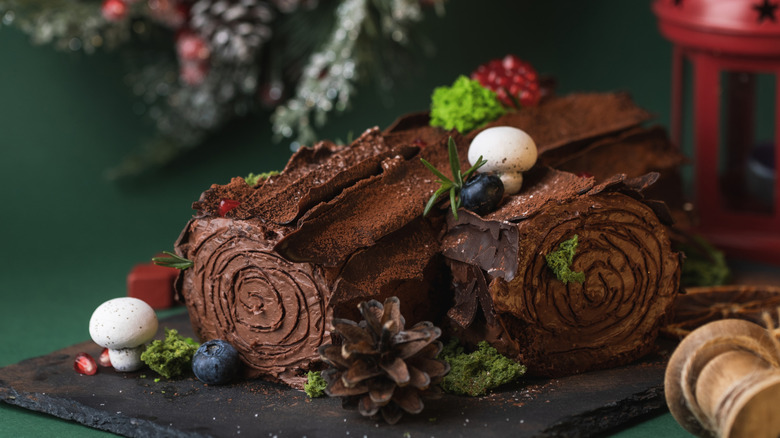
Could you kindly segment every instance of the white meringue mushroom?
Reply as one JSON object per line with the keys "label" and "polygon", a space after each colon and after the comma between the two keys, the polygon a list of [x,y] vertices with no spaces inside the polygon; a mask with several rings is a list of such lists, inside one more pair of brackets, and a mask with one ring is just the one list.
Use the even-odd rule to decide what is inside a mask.
{"label": "white meringue mushroom", "polygon": [[486,129],[475,136],[469,148],[468,157],[470,164],[474,165],[480,156],[487,162],[478,171],[485,173],[493,172],[499,175],[504,185],[505,194],[516,194],[522,186],[522,172],[528,170],[535,164],[537,157],[537,150],[535,142],[527,133],[517,128],[506,126],[499,126]]}
{"label": "white meringue mushroom", "polygon": [[134,371],[141,368],[143,364],[139,358],[144,349],[144,344],[152,340],[157,332],[158,322],[155,312],[146,302],[136,298],[123,297],[110,300],[102,304],[93,312],[89,325],[90,335],[95,343],[109,349],[109,357],[114,368],[119,371]]}

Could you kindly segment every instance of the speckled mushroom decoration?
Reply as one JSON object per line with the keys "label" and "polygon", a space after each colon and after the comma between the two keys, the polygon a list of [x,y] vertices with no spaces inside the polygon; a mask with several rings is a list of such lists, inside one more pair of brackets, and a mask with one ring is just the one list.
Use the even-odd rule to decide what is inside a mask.
{"label": "speckled mushroom decoration", "polygon": [[140,356],[144,349],[146,343],[152,340],[157,333],[158,325],[158,320],[154,311],[147,303],[137,298],[121,297],[104,302],[93,312],[89,324],[90,335],[94,342],[101,346],[109,349],[109,356],[111,363],[117,371],[127,372],[138,370],[143,366]]}
{"label": "speckled mushroom decoration", "polygon": [[496,173],[501,179],[504,186],[504,193],[510,195],[518,193],[522,186],[523,179],[522,172],[529,170],[535,164],[537,157],[537,149],[534,140],[525,132],[517,128],[506,126],[499,126],[486,129],[475,136],[469,148],[468,157],[470,164],[475,164],[480,156],[487,162],[479,171],[485,173]]}

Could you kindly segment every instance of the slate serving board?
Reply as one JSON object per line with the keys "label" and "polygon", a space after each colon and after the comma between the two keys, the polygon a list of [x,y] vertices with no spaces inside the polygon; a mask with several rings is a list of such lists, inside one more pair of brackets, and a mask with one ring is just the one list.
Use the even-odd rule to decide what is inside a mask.
{"label": "slate serving board", "polygon": [[[179,380],[154,382],[156,374],[149,370],[131,373],[120,373],[102,367],[95,376],[78,375],[73,369],[73,359],[78,352],[85,351],[97,357],[102,349],[90,341],[0,369],[0,399],[5,402],[129,437],[217,437],[238,436],[267,437],[440,437],[508,436],[527,437],[545,436],[584,437],[597,435],[644,415],[666,408],[663,396],[663,379],[669,348],[660,348],[658,353],[638,363],[623,367],[557,379],[528,379],[485,397],[473,398],[445,395],[442,399],[428,402],[424,411],[416,416],[407,415],[397,424],[392,426],[362,416],[355,410],[342,409],[340,400],[326,398],[310,399],[303,393],[281,385],[260,381],[241,382],[226,386],[206,386],[192,376]],[[187,315],[183,314],[161,321],[161,327],[177,328],[183,335],[192,336]]]}

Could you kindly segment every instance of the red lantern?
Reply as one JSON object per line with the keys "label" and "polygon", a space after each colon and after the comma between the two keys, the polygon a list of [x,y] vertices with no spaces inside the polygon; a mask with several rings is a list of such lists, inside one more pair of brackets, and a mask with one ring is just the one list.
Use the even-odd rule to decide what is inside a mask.
{"label": "red lantern", "polygon": [[[681,145],[686,128],[687,117],[691,117],[695,162],[694,188],[696,204],[701,217],[698,231],[730,255],[780,264],[780,179],[775,175],[780,163],[780,84],[780,0],[654,0],[653,9],[658,18],[660,33],[673,43],[671,130],[672,140]],[[692,114],[685,113],[686,96],[692,97]],[[690,69],[691,95],[687,89],[687,70]]]}

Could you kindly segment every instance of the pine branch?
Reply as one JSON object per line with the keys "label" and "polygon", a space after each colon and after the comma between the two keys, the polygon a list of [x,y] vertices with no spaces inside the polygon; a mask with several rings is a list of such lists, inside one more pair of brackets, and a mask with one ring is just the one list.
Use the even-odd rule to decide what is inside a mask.
{"label": "pine branch", "polygon": [[343,0],[335,11],[335,25],[328,39],[309,59],[305,66],[294,97],[278,108],[272,116],[273,127],[276,139],[291,138],[297,133],[297,143],[302,144],[312,144],[316,138],[314,127],[322,126],[327,120],[328,114],[333,111],[342,112],[349,106],[357,81],[364,76],[372,76],[378,79],[376,83],[382,83],[388,69],[376,69],[373,75],[366,75],[366,67],[375,63],[378,54],[393,55],[382,45],[389,41],[391,45],[397,46],[408,41],[408,26],[422,18],[418,2],[411,0]]}
{"label": "pine branch", "polygon": [[111,24],[102,17],[100,2],[91,2],[67,0],[0,0],[0,15],[4,18],[3,23],[14,25],[29,35],[34,44],[54,44],[57,49],[75,51],[82,50],[90,54],[99,48],[113,49],[130,39],[130,19]]}

